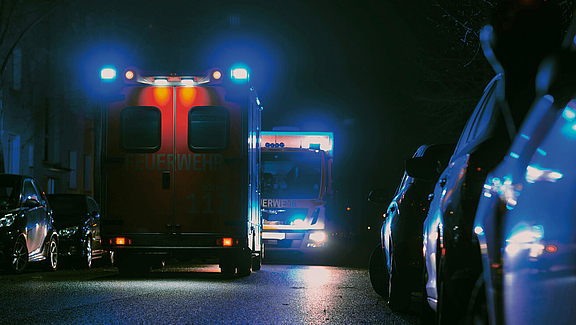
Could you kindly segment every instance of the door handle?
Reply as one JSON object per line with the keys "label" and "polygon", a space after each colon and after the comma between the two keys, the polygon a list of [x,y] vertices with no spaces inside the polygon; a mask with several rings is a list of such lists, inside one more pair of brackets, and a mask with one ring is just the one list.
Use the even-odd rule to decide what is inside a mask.
{"label": "door handle", "polygon": [[170,185],[170,171],[163,171],[162,174],[162,188],[165,189],[169,189]]}
{"label": "door handle", "polygon": [[440,179],[439,185],[442,187],[444,187],[447,182],[447,178],[446,177],[444,178],[441,180]]}

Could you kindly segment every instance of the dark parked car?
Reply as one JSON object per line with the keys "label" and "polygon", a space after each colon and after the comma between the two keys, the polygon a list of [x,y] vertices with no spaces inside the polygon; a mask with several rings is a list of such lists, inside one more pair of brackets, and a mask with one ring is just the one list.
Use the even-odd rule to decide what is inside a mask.
{"label": "dark parked car", "polygon": [[80,194],[48,194],[48,199],[53,210],[54,223],[59,235],[60,241],[60,255],[64,260],[80,262],[81,267],[91,268],[93,260],[109,256],[108,252],[103,250],[101,246],[100,229],[100,210],[98,205],[92,197]]}
{"label": "dark parked car", "polygon": [[[443,145],[421,145],[411,159],[407,160],[405,164],[409,165],[416,161],[428,166],[431,174],[431,179],[416,179],[405,173],[387,210],[381,230],[381,243],[375,247],[371,256],[369,265],[370,277],[373,287],[378,294],[387,299],[392,310],[405,310],[409,308],[412,292],[420,291],[422,271],[422,225],[427,213],[430,202],[427,197],[433,192],[435,182],[442,171],[447,165],[449,159],[454,150],[454,144],[447,144]],[[369,198],[371,202],[384,203],[385,197],[374,190]]]}
{"label": "dark parked car", "polygon": [[46,269],[54,271],[58,269],[58,236],[54,230],[51,210],[46,197],[43,191],[33,178],[20,175],[0,174],[0,258],[8,272],[18,274],[23,273],[30,262],[41,261]]}
{"label": "dark parked car", "polygon": [[[504,159],[487,177],[480,200],[474,226],[474,233],[482,248],[482,275],[476,283],[475,295],[471,297],[472,319],[476,324],[544,324],[552,322],[556,324],[574,324],[576,305],[576,238],[575,234],[576,170],[574,166],[576,158],[576,57],[574,38],[576,34],[576,20],[574,20],[564,43],[565,47],[560,55],[554,54],[542,66],[541,73],[542,79],[547,79],[547,90],[538,98]],[[551,67],[556,71],[555,75],[547,73]]]}
{"label": "dark parked car", "polygon": [[[424,223],[423,248],[425,263],[422,296],[422,324],[457,324],[472,316],[469,302],[474,293],[478,279],[482,273],[481,248],[474,230],[474,220],[487,176],[504,158],[536,96],[535,84],[543,82],[541,76],[536,79],[536,72],[542,60],[548,53],[553,52],[559,42],[560,29],[556,29],[557,18],[552,17],[554,4],[545,1],[521,2],[513,8],[501,8],[501,19],[494,20],[495,26],[487,25],[481,31],[482,49],[497,74],[485,89],[483,96],[463,129],[449,165],[442,174],[435,188],[429,212]],[[504,234],[500,229],[498,235]]]}

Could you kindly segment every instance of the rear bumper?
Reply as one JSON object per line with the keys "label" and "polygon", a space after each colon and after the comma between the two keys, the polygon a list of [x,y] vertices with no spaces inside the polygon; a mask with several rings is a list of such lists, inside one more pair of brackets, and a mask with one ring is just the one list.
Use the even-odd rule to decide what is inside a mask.
{"label": "rear bumper", "polygon": [[[213,253],[218,254],[223,251],[245,250],[247,246],[247,238],[242,236],[231,234],[117,234],[113,236],[108,235],[102,236],[102,243],[103,249],[118,252],[129,252],[135,254],[167,254],[173,252],[184,252]],[[224,246],[224,238],[232,238],[232,246]],[[125,244],[118,244],[117,238],[122,238]]]}

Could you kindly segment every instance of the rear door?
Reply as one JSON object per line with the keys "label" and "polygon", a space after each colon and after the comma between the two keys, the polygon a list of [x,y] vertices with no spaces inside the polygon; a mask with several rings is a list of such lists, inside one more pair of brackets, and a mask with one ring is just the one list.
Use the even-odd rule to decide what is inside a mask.
{"label": "rear door", "polygon": [[174,163],[174,112],[173,87],[132,87],[124,89],[125,101],[110,104],[108,115],[107,153],[104,162],[107,168],[106,190],[107,218],[111,232],[122,233],[165,233],[172,232],[173,208],[173,185],[170,166]]}
{"label": "rear door", "polygon": [[176,87],[175,92],[175,124],[174,223],[174,231],[185,233],[241,233],[245,226],[242,221],[243,204],[241,186],[246,181],[241,178],[245,167],[243,150],[242,107],[239,103],[225,101],[225,90],[220,87]]}

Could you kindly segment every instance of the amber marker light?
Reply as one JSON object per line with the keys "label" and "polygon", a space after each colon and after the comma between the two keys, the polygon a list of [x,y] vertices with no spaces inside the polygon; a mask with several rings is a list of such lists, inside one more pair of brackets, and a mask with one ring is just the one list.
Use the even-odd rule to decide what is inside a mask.
{"label": "amber marker light", "polygon": [[130,70],[129,70],[127,71],[126,71],[125,75],[126,79],[130,80],[133,79],[134,75],[134,72]]}
{"label": "amber marker light", "polygon": [[125,245],[126,243],[126,239],[123,237],[118,237],[115,239],[116,245]]}
{"label": "amber marker light", "polygon": [[232,246],[233,242],[232,243],[232,238],[223,238],[223,246]]}
{"label": "amber marker light", "polygon": [[217,80],[221,78],[222,75],[220,71],[217,70],[213,72],[213,78]]}

